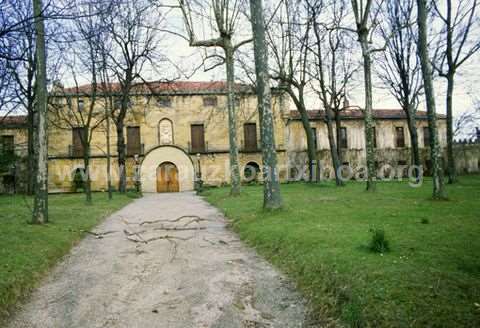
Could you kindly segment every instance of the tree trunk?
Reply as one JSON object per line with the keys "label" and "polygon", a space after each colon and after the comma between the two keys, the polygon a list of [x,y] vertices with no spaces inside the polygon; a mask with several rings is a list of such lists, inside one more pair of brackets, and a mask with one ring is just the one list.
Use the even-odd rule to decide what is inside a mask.
{"label": "tree trunk", "polygon": [[84,155],[83,159],[84,163],[84,190],[86,198],[86,203],[89,205],[93,204],[92,203],[91,186],[90,167],[89,162],[90,164],[90,145],[87,143],[84,147]]}
{"label": "tree trunk", "polygon": [[340,113],[341,112],[337,111],[335,113],[335,122],[336,138],[337,150],[338,160],[340,164],[341,166],[343,162],[342,156],[342,152],[340,144],[341,136],[341,118]]}
{"label": "tree trunk", "polygon": [[231,185],[230,195],[236,196],[240,194],[240,173],[238,159],[237,130],[235,104],[234,75],[234,50],[229,40],[224,49],[226,58],[227,91],[228,95],[228,115],[229,137],[229,145]]}
{"label": "tree trunk", "polygon": [[35,191],[34,206],[32,218],[32,223],[41,224],[48,222],[48,136],[47,107],[47,93],[46,62],[45,31],[42,0],[33,0],[33,7],[35,19],[36,41],[36,65],[37,69],[36,82],[36,111],[38,115],[37,142],[36,147],[38,152],[36,178]]}
{"label": "tree trunk", "polygon": [[447,77],[447,87],[446,106],[447,120],[446,119],[447,126],[447,156],[448,168],[447,172],[448,176],[448,183],[451,184],[455,183],[457,179],[456,174],[455,163],[453,151],[453,101],[454,79],[454,73],[449,73]]}
{"label": "tree trunk", "polygon": [[257,95],[260,120],[263,166],[264,192],[264,201],[263,205],[264,209],[279,209],[282,205],[282,201],[280,191],[280,186],[277,168],[277,162],[275,145],[273,116],[271,102],[271,93],[269,77],[268,56],[268,49],[266,45],[265,34],[265,24],[263,14],[263,5],[262,0],[250,0],[251,20],[254,39],[254,50],[257,84]]}
{"label": "tree trunk", "polygon": [[126,193],[126,155],[124,129],[124,120],[122,119],[116,121],[117,143],[118,162],[119,174],[119,178],[118,191],[121,193]]}
{"label": "tree trunk", "polygon": [[424,84],[425,95],[427,106],[427,110],[430,138],[430,147],[433,176],[433,199],[442,199],[446,197],[444,186],[443,176],[441,164],[441,156],[436,123],[436,109],[435,98],[432,79],[432,71],[428,49],[427,30],[427,0],[417,0],[418,13],[417,20],[419,31],[418,43],[418,48],[421,65]]}
{"label": "tree trunk", "polygon": [[[409,131],[411,143],[411,149],[412,155],[411,153],[412,164],[418,168],[421,166],[420,159],[418,140],[418,135],[417,131],[416,122],[415,112],[411,105],[409,105],[408,108],[404,108],[404,112],[406,113],[407,119],[407,123]],[[415,177],[418,181],[420,175],[419,168],[414,170]]]}
{"label": "tree trunk", "polygon": [[107,181],[108,197],[111,201],[113,197],[112,192],[111,166],[111,160],[110,137],[110,111],[113,105],[112,97],[108,97],[105,102],[106,108],[106,147],[107,155],[106,153],[107,167]]}
{"label": "tree trunk", "polygon": [[28,110],[27,108],[27,171],[28,169],[27,176],[27,186],[26,190],[28,195],[33,195],[34,192],[36,165],[35,139],[34,135],[36,132],[34,120],[34,112],[32,107],[33,103]]}
{"label": "tree trunk", "polygon": [[315,174],[315,170],[317,159],[317,153],[315,145],[314,136],[313,131],[311,127],[310,122],[304,101],[303,94],[303,90],[299,89],[299,96],[297,97],[291,87],[287,87],[287,91],[291,97],[295,104],[297,109],[300,114],[302,124],[306,135],[307,145],[308,166],[309,170],[309,176],[308,181],[311,182],[317,181],[318,177],[318,174]]}
{"label": "tree trunk", "polygon": [[367,33],[361,33],[359,34],[361,44],[363,61],[365,85],[365,106],[364,113],[365,135],[366,147],[367,179],[367,184],[366,191],[375,191],[376,187],[375,180],[376,176],[375,169],[375,163],[374,142],[373,129],[374,125],[373,112],[372,78],[371,67],[371,60],[368,46]]}
{"label": "tree trunk", "polygon": [[331,110],[329,109],[325,109],[326,113],[326,121],[330,151],[331,154],[335,177],[337,187],[338,186],[343,186],[344,184],[342,180],[341,179],[339,170],[341,163],[338,154],[337,145],[335,141],[332,119]]}

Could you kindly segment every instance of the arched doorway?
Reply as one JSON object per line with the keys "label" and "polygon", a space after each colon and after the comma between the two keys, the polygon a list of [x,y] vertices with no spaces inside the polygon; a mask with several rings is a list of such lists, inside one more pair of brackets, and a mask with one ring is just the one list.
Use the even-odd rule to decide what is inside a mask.
{"label": "arched doorway", "polygon": [[177,169],[177,176],[180,192],[194,190],[195,171],[193,162],[189,155],[181,148],[171,145],[162,145],[148,151],[142,161],[140,173],[142,192],[149,192],[153,193],[157,192],[157,170],[160,164],[168,162],[174,164]]}
{"label": "arched doorway", "polygon": [[157,171],[157,192],[161,193],[170,192],[179,192],[179,187],[178,172],[176,165],[170,162],[164,162],[158,166]]}

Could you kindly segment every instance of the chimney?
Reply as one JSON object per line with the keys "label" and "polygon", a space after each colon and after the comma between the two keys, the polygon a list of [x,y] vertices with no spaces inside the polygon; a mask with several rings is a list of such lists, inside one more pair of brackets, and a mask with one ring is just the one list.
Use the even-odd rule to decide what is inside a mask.
{"label": "chimney", "polygon": [[345,109],[350,107],[349,99],[348,101],[348,97],[345,93],[344,100],[343,106],[344,108]]}

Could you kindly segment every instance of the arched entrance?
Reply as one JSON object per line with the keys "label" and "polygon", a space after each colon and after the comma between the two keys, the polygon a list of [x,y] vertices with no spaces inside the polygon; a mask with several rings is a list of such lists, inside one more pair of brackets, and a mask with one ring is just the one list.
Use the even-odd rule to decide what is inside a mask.
{"label": "arched entrance", "polygon": [[[161,145],[147,152],[141,164],[141,186],[143,192],[157,192],[158,178],[161,178],[160,166],[167,162],[176,167],[176,175],[178,183],[178,190],[179,192],[194,190],[194,184],[195,172],[193,162],[189,155],[181,148],[171,145]],[[170,172],[170,179],[173,179],[173,172]]]}
{"label": "arched entrance", "polygon": [[158,166],[157,171],[157,192],[161,193],[170,192],[179,192],[179,188],[178,171],[176,165],[170,162],[164,162]]}

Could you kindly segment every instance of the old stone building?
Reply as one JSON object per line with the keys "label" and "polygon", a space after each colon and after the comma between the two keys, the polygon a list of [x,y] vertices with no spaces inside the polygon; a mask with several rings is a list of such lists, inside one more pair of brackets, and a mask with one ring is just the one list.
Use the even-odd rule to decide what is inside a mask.
{"label": "old stone building", "polygon": [[[220,185],[229,183],[229,148],[225,82],[155,82],[147,84],[138,84],[132,89],[130,106],[125,123],[128,186],[132,188],[136,181],[140,181],[143,192],[181,191],[192,190],[199,179],[206,185]],[[80,139],[82,131],[72,122],[64,122],[58,118],[70,117],[68,111],[88,111],[90,86],[86,85],[79,88],[55,90],[51,95],[49,138],[49,187],[51,192],[73,191],[75,177],[83,168],[83,149]],[[288,96],[280,90],[273,89],[273,105],[276,145],[280,178],[283,182],[302,179],[306,161],[306,138],[298,113],[290,110],[291,105]],[[239,146],[239,159],[244,182],[262,178],[259,172],[262,161],[260,146],[260,133],[256,97],[251,87],[237,84],[237,138]],[[388,164],[394,167],[406,165],[410,162],[410,140],[405,116],[401,110],[375,110],[377,165]],[[344,111],[342,119],[342,138],[339,143],[342,150],[342,161],[355,169],[365,162],[363,118],[361,110],[350,107]],[[107,186],[107,161],[105,103],[100,91],[95,106],[95,119],[99,124],[92,134],[91,151],[91,177],[93,190],[105,190]],[[324,178],[333,176],[333,172],[327,168],[331,166],[327,133],[323,111],[313,111],[308,112],[315,132],[317,149]],[[17,154],[25,154],[26,131],[21,116],[1,123],[0,134],[4,144],[14,143]],[[419,141],[424,164],[428,168],[428,135],[426,114],[421,112],[418,116]],[[115,186],[118,178],[118,172],[115,125],[110,122],[110,141],[112,178]],[[478,160],[459,160],[460,164],[471,171],[478,170]],[[441,146],[445,146],[445,119],[440,115],[439,128]],[[118,92],[118,86],[112,84],[113,96]]]}

